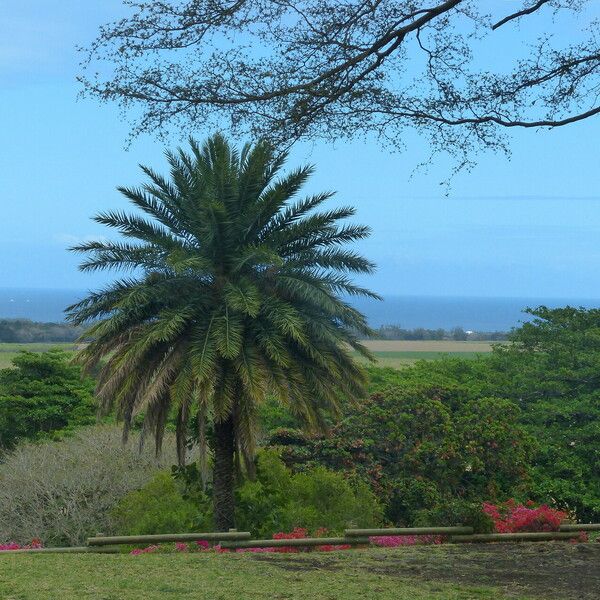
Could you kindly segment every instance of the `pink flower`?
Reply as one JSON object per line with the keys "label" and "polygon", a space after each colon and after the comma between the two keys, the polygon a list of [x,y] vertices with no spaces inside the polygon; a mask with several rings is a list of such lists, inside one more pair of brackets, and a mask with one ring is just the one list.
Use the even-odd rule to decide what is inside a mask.
{"label": "pink flower", "polygon": [[151,545],[147,547],[142,549],[137,548],[132,550],[129,554],[136,556],[142,554],[153,553],[159,550],[159,546],[155,545]]}
{"label": "pink flower", "polygon": [[317,546],[317,550],[320,551],[326,551],[324,552],[343,550],[347,550],[351,549],[351,545],[347,544],[335,545],[327,544],[325,545]]}
{"label": "pink flower", "polygon": [[39,549],[43,547],[41,542],[38,538],[34,538],[30,544],[24,546],[20,545],[15,542],[9,542],[4,544],[0,544],[0,551],[11,551],[25,549]]}
{"label": "pink flower", "polygon": [[443,542],[443,537],[438,535],[423,535],[419,536],[413,535],[403,535],[399,536],[373,536],[368,539],[375,545],[383,547],[392,547],[407,546],[421,544],[439,544]]}
{"label": "pink flower", "polygon": [[210,547],[210,545],[208,541],[204,540],[198,540],[197,542],[196,540],[196,545],[202,550],[208,550]]}
{"label": "pink flower", "polygon": [[560,524],[569,516],[565,512],[543,505],[536,507],[534,503],[529,500],[525,505],[518,504],[512,499],[498,506],[490,503],[483,503],[483,511],[493,520],[496,532],[501,533],[558,531]]}
{"label": "pink flower", "polygon": [[187,552],[189,549],[187,544],[182,542],[176,542],[175,545],[176,550],[179,552]]}

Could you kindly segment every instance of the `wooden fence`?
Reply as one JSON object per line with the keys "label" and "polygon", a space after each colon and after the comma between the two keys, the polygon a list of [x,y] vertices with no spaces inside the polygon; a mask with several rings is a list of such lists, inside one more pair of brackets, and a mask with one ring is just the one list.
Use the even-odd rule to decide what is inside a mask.
{"label": "wooden fence", "polygon": [[203,540],[217,542],[228,540],[250,540],[252,536],[250,532],[240,532],[232,530],[226,532],[214,532],[175,534],[140,535],[136,536],[104,536],[99,534],[95,537],[86,539],[88,546],[133,545],[167,543],[170,542],[194,542],[198,540]]}
{"label": "wooden fence", "polygon": [[443,536],[451,543],[482,543],[499,542],[568,540],[577,539],[582,531],[600,531],[600,523],[588,524],[569,524],[560,525],[559,531],[553,532],[482,534],[474,533],[473,528],[465,526],[364,529],[345,529],[343,537],[286,539],[251,539],[251,533],[232,530],[225,532],[208,532],[128,536],[107,536],[100,534],[87,539],[87,546],[78,547],[25,549],[6,552],[11,553],[118,553],[120,544],[133,546],[175,542],[194,542],[200,540],[208,541],[227,549],[238,549],[292,547],[310,547],[332,545],[370,545],[372,537],[401,536]]}

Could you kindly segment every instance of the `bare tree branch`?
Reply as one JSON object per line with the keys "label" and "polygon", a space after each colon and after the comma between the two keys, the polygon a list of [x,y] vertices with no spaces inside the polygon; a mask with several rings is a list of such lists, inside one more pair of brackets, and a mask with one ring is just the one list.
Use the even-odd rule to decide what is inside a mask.
{"label": "bare tree branch", "polygon": [[511,14],[505,17],[496,23],[492,27],[492,31],[511,21],[527,15],[531,14],[536,11],[550,0],[538,0],[535,5],[517,12]]}
{"label": "bare tree branch", "polygon": [[[84,92],[104,101],[119,103],[125,115],[135,114],[131,135],[147,131],[159,135],[175,128],[230,128],[234,134],[266,137],[283,145],[302,138],[343,139],[359,134],[375,135],[395,148],[401,147],[406,129],[415,129],[425,137],[433,152],[446,152],[457,158],[459,165],[468,165],[480,149],[508,151],[504,130],[511,128],[560,127],[596,116],[600,109],[600,25],[585,10],[586,0],[541,0],[507,16],[483,14],[478,0],[357,0],[124,0],[132,9],[131,16],[105,26],[87,50],[81,76]],[[492,45],[499,54],[506,39],[490,33],[507,22],[537,12],[548,3],[558,26],[563,11],[580,20],[582,36],[579,42],[548,36],[536,41],[522,28],[524,54],[503,70],[473,51],[475,41]]]}

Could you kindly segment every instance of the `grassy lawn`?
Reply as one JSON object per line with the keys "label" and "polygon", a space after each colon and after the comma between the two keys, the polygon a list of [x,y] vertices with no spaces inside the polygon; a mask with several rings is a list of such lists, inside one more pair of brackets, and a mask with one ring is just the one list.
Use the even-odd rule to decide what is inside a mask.
{"label": "grassy lawn", "polygon": [[463,358],[473,358],[483,353],[491,352],[493,343],[475,341],[471,342],[445,341],[410,341],[400,340],[396,341],[380,340],[370,340],[363,343],[375,354],[378,366],[400,368],[412,364],[418,360],[431,360],[451,356]]}
{"label": "grassy lawn", "polygon": [[71,343],[32,343],[28,344],[10,343],[0,343],[0,368],[5,368],[11,366],[12,360],[20,351],[26,350],[32,352],[44,352],[54,348],[59,348],[68,351],[75,349],[75,345]]}
{"label": "grassy lawn", "polygon": [[419,577],[407,562],[404,553],[374,550],[330,555],[269,555],[159,554],[134,557],[127,555],[4,555],[0,557],[0,597],[4,600],[76,600],[89,599],[100,600],[177,599],[246,600],[259,599],[316,600],[377,598],[383,600],[434,600],[530,598],[514,588],[509,596],[506,591],[492,585],[428,580]]}
{"label": "grassy lawn", "polygon": [[600,588],[600,544],[535,543],[525,544],[450,545],[446,546],[359,550],[343,552],[294,554],[232,554],[216,555],[211,553],[126,555],[12,555],[8,553],[0,555],[0,599],[5,600],[103,600],[172,599],[249,600],[257,599],[304,600],[352,600],[376,598],[382,600],[462,600],[595,599]]}

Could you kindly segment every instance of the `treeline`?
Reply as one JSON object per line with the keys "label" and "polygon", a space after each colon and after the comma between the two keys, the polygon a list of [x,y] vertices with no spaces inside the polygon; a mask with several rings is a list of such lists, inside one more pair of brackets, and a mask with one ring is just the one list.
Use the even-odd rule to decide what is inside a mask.
{"label": "treeline", "polygon": [[73,342],[81,336],[84,330],[82,327],[77,327],[64,323],[48,323],[36,322],[26,319],[2,319],[0,322],[0,342],[9,343],[44,343]]}
{"label": "treeline", "polygon": [[503,341],[508,339],[508,333],[499,331],[489,332],[466,331],[461,327],[456,327],[450,330],[440,328],[436,329],[417,328],[413,329],[405,329],[398,325],[383,325],[377,330],[378,338],[389,340],[443,340],[466,341]]}
{"label": "treeline", "polygon": [[[72,342],[78,339],[84,331],[83,327],[77,327],[64,323],[47,323],[37,322],[26,319],[0,319],[0,342],[11,343],[47,343]],[[384,325],[377,328],[377,338],[388,340],[417,340],[494,341],[503,341],[508,339],[508,333],[499,331],[487,332],[466,331],[461,327],[456,327],[450,330],[440,328],[436,329],[417,328],[411,329],[405,329],[398,325]]]}

